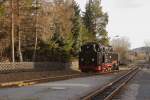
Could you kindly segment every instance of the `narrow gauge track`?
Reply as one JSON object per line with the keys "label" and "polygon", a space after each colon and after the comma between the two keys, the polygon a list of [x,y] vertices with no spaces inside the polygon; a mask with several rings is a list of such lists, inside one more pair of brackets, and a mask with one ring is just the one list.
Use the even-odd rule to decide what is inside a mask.
{"label": "narrow gauge track", "polygon": [[106,72],[102,73],[85,73],[87,74],[84,73],[68,75],[59,76],[53,77],[48,77],[35,79],[27,80],[18,81],[12,82],[8,82],[0,83],[0,88],[8,88],[15,87],[28,86],[40,83],[50,82],[55,81],[63,80],[75,78],[81,77],[85,77],[97,75],[109,74],[113,73],[122,72],[120,71],[112,71],[114,72],[110,72],[104,73]]}
{"label": "narrow gauge track", "polygon": [[138,71],[138,67],[133,69],[132,69],[127,73],[124,75],[120,77],[114,81],[108,84],[103,87],[98,89],[91,93],[81,98],[81,100],[111,100],[119,91],[122,87],[126,85],[129,81],[130,80],[134,77],[139,70]]}

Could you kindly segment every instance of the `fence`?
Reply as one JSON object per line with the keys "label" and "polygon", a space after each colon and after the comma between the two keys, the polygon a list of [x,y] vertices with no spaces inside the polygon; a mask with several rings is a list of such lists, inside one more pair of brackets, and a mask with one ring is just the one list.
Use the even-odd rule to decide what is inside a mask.
{"label": "fence", "polygon": [[11,72],[26,71],[43,71],[47,70],[51,71],[60,70],[67,70],[73,68],[70,66],[75,66],[71,63],[65,63],[51,62],[22,62],[20,63],[0,63],[0,73],[7,72]]}

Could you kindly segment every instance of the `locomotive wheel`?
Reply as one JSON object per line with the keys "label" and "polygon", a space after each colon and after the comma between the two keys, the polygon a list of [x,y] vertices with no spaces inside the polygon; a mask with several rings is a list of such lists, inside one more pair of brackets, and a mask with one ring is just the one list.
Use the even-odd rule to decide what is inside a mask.
{"label": "locomotive wheel", "polygon": [[106,68],[105,72],[108,72],[108,68]]}
{"label": "locomotive wheel", "polygon": [[102,68],[102,72],[105,72],[106,69],[104,68]]}
{"label": "locomotive wheel", "polygon": [[87,73],[89,72],[87,70],[83,70],[80,72]]}
{"label": "locomotive wheel", "polygon": [[113,64],[115,65],[114,68],[115,70],[119,70],[119,66],[117,64]]}
{"label": "locomotive wheel", "polygon": [[110,69],[109,68],[105,68],[104,71],[105,72],[109,72]]}
{"label": "locomotive wheel", "polygon": [[112,70],[118,70],[118,67],[115,63],[114,65],[113,63]]}
{"label": "locomotive wheel", "polygon": [[112,70],[111,66],[110,68],[109,66],[108,71],[111,72]]}
{"label": "locomotive wheel", "polygon": [[113,64],[111,69],[112,71],[115,70],[115,65]]}
{"label": "locomotive wheel", "polygon": [[116,69],[117,70],[119,70],[119,66],[117,64]]}

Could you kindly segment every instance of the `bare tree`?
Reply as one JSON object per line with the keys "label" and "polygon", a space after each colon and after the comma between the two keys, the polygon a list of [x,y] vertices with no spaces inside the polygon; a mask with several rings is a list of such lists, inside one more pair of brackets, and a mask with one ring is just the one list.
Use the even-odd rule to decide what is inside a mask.
{"label": "bare tree", "polygon": [[120,37],[120,38],[113,39],[112,42],[111,42],[113,47],[115,51],[119,53],[120,57],[120,60],[127,60],[128,58],[128,52],[130,47],[130,43],[128,38],[124,37]]}
{"label": "bare tree", "polygon": [[18,50],[20,62],[23,62],[23,58],[21,48],[21,38],[20,27],[20,4],[19,0],[17,0],[17,18],[19,21],[17,22],[17,26],[18,40]]}
{"label": "bare tree", "polygon": [[[18,61],[22,62],[23,61],[35,61],[39,54],[39,59],[40,57],[39,51],[45,48],[40,48],[41,44],[40,43],[44,41],[44,43],[47,43],[49,39],[53,36],[54,31],[54,27],[55,22],[59,23],[60,36],[64,39],[70,38],[71,37],[71,33],[72,23],[71,19],[74,14],[73,7],[72,9],[71,1],[69,0],[66,1],[60,0],[62,2],[55,3],[54,0],[53,1],[53,2],[46,2],[46,0],[4,0],[2,1],[6,1],[1,5],[5,7],[5,8],[3,12],[5,14],[2,16],[0,16],[0,51],[1,61],[8,61],[12,60],[12,62]],[[33,5],[34,2],[34,7]],[[40,45],[37,44],[39,43]]]}
{"label": "bare tree", "polygon": [[15,54],[14,50],[15,52],[14,47],[14,35],[15,29],[14,16],[14,0],[11,0],[11,10],[12,8],[11,15],[11,22],[12,20],[11,25],[11,35],[12,49],[12,62],[15,62],[15,56],[14,52]]}
{"label": "bare tree", "polygon": [[144,42],[145,46],[145,50],[146,60],[150,62],[150,41],[146,41]]}
{"label": "bare tree", "polygon": [[37,48],[38,40],[38,29],[37,31],[38,25],[38,12],[39,4],[38,0],[35,0],[35,6],[34,6],[36,10],[35,13],[35,42],[33,56],[33,61],[35,61],[36,57]]}

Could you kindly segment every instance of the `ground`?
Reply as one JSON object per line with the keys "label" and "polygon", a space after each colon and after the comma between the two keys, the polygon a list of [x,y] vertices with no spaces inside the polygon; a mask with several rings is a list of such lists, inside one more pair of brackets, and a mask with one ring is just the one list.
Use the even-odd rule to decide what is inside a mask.
{"label": "ground", "polygon": [[119,100],[150,100],[150,69],[149,69],[150,67],[148,66],[143,68],[142,68],[134,78],[134,79],[130,81],[127,85],[121,92],[119,97],[116,98],[119,98]]}
{"label": "ground", "polygon": [[96,89],[98,87],[102,87],[103,85],[108,83],[120,75],[116,73],[111,74],[101,75],[100,75],[83,78],[76,78],[68,80],[53,82],[52,82],[41,84],[36,85],[32,86],[17,88],[0,89],[0,100],[77,100],[81,97]]}

